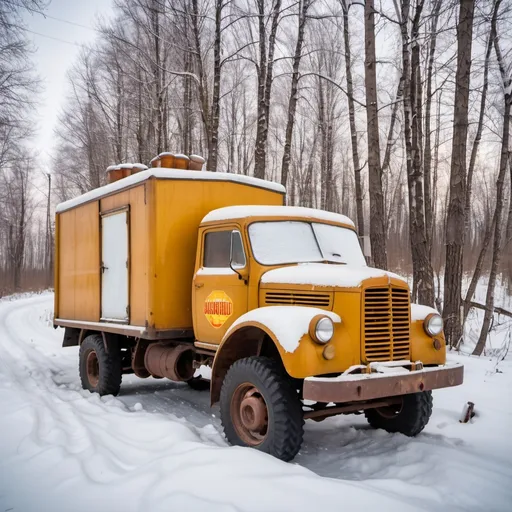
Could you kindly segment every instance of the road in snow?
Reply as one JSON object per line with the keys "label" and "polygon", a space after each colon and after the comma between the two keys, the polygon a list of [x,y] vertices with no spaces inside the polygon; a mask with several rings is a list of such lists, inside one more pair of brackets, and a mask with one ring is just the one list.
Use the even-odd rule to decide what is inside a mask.
{"label": "road in snow", "polygon": [[[85,511],[89,512],[202,510],[227,511],[298,511],[346,509],[361,510],[371,506],[379,510],[509,510],[512,499],[512,360],[497,365],[495,360],[459,357],[466,366],[466,383],[462,387],[434,392],[434,414],[426,430],[415,439],[369,429],[361,416],[336,417],[320,423],[306,422],[305,444],[294,462],[287,464],[253,450],[227,446],[220,431],[217,408],[209,409],[208,392],[197,392],[171,382],[125,376],[120,397],[103,397],[81,390],[77,369],[77,348],[61,348],[62,331],[51,329],[52,297],[50,293],[0,303],[0,511],[31,512]],[[470,425],[457,422],[465,401],[474,400],[478,415]]]}

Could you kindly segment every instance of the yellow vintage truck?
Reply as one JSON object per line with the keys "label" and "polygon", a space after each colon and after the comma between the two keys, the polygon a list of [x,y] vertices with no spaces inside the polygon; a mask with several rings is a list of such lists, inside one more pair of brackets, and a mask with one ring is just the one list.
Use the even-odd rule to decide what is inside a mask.
{"label": "yellow vintage truck", "polygon": [[[442,319],[434,309],[410,303],[409,284],[394,273],[367,267],[353,222],[343,215],[313,209],[284,206],[284,188],[278,184],[242,175],[201,171],[198,157],[164,154],[152,161],[153,168],[127,164],[108,169],[111,183],[57,206],[54,325],[65,328],[63,346],[79,345],[79,373],[84,388],[102,395],[119,393],[123,374],[183,381],[196,388],[209,386],[212,404],[220,402],[220,415],[226,438],[232,444],[252,447],[290,461],[301,448],[304,419],[320,420],[333,415],[363,412],[372,426],[413,436],[422,431],[432,412],[432,389],[458,385],[463,382],[463,366],[447,364]],[[203,365],[211,367],[210,386],[196,372]]]}

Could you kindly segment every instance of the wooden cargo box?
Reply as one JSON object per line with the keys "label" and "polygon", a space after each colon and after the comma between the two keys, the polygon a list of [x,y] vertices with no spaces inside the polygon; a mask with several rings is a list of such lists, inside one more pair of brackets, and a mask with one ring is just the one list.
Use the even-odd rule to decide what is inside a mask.
{"label": "wooden cargo box", "polygon": [[284,189],[279,185],[241,175],[157,168],[143,171],[87,193],[78,198],[59,204],[56,215],[55,299],[54,324],[69,327],[89,327],[150,339],[186,336],[192,335],[192,309],[191,298],[198,228],[202,219],[209,211],[222,207],[236,205],[283,205]]}

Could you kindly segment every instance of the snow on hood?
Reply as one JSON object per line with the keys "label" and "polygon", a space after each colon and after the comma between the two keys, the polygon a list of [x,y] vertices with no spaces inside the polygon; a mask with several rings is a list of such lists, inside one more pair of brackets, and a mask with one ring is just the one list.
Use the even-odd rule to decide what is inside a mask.
{"label": "snow on hood", "polygon": [[399,275],[386,271],[369,267],[357,267],[345,265],[338,265],[319,263],[306,263],[293,266],[283,267],[266,272],[262,277],[261,282],[266,283],[293,284],[300,284],[318,286],[347,287],[359,287],[363,281],[370,278],[384,277],[395,278],[404,281]]}

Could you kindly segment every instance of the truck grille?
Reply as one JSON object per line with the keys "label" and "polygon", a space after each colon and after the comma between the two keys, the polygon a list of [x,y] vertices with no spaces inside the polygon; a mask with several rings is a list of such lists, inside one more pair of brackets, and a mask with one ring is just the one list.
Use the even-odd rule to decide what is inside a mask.
{"label": "truck grille", "polygon": [[309,306],[327,309],[331,309],[331,294],[327,293],[295,292],[273,291],[269,291],[265,293],[264,300],[265,305],[290,305]]}
{"label": "truck grille", "polygon": [[410,301],[408,289],[390,287],[367,288],[364,292],[363,315],[363,359],[368,362],[375,361],[400,360],[408,360],[410,356],[409,340],[410,330]]}

